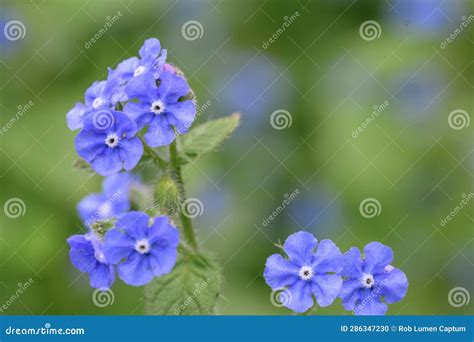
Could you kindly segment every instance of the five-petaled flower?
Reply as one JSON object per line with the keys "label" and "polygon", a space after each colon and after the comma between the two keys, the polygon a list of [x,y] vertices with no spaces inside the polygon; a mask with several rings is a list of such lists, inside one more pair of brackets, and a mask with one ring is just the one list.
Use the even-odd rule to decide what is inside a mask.
{"label": "five-petaled flower", "polygon": [[343,267],[342,255],[338,247],[331,240],[322,240],[319,244],[316,238],[310,233],[301,231],[293,234],[288,237],[283,247],[284,252],[289,256],[288,260],[279,254],[274,254],[267,259],[264,275],[267,284],[274,290],[285,288],[289,299],[282,304],[294,311],[300,313],[305,312],[313,306],[313,293],[319,306],[325,307],[330,305],[338,295],[342,285],[342,278],[340,274]]}
{"label": "five-petaled flower", "polygon": [[94,233],[89,233],[84,235],[74,235],[67,239],[70,246],[70,258],[73,265],[82,272],[88,273],[90,278],[90,285],[94,288],[110,288],[115,279],[115,274],[113,266],[107,262],[107,259],[104,253],[104,245]]}
{"label": "five-petaled flower", "polygon": [[382,302],[382,296],[386,303],[391,304],[399,301],[403,299],[407,291],[408,285],[408,280],[404,273],[391,265],[393,258],[393,253],[391,248],[375,241],[365,245],[364,252],[365,258],[363,259],[358,248],[353,247],[344,254],[344,268],[342,273],[345,278],[340,295],[343,305],[346,310],[353,310],[356,315],[384,315],[388,308],[386,304]]}
{"label": "five-petaled flower", "polygon": [[106,177],[102,184],[102,193],[93,193],[83,198],[78,204],[77,208],[79,215],[86,226],[90,228],[94,222],[108,219],[118,217],[130,210],[129,190],[132,185],[139,182],[138,181],[135,176],[130,173],[124,172]]}
{"label": "five-petaled flower", "polygon": [[148,130],[144,137],[147,144],[152,147],[157,147],[170,144],[175,138],[175,133],[173,127],[181,134],[186,133],[194,120],[196,113],[196,108],[193,100],[187,100],[181,101],[181,98],[189,94],[190,90],[189,86],[185,79],[171,72],[167,71],[162,73],[157,87],[155,79],[152,75],[147,73],[131,80],[126,86],[125,91],[129,98],[137,98],[139,102],[128,102],[124,108],[124,112],[136,121],[139,130],[148,125]]}
{"label": "five-petaled flower", "polygon": [[161,48],[159,40],[155,38],[151,38],[146,40],[141,48],[140,47],[139,54],[140,58],[136,57],[132,57],[121,62],[113,72],[113,76],[118,79],[123,83],[127,82],[134,77],[139,76],[145,73],[150,73],[155,79],[159,78],[163,69],[167,56],[167,50]]}
{"label": "five-petaled flower", "polygon": [[108,231],[105,236],[105,252],[108,260],[113,264],[117,264],[119,277],[126,283],[130,285],[137,286],[145,285],[154,278],[171,272],[176,261],[177,255],[177,248],[179,241],[179,231],[169,222],[169,218],[165,216],[155,217],[152,221],[148,215],[142,212],[131,212],[122,216],[116,223],[115,228]]}
{"label": "five-petaled flower", "polygon": [[108,109],[102,109],[92,113],[85,119],[83,128],[76,137],[75,144],[78,155],[85,159],[98,174],[105,176],[117,173],[123,169],[130,170],[137,165],[143,153],[143,146],[139,138],[135,136],[137,132],[137,127],[134,121],[121,112]]}

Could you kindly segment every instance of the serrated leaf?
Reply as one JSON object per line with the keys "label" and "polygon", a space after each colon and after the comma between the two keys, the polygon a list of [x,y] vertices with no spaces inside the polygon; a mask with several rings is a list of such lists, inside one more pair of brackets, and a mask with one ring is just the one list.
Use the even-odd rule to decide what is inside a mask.
{"label": "serrated leaf", "polygon": [[235,113],[230,116],[209,121],[190,130],[187,134],[180,137],[179,142],[179,149],[181,156],[182,162],[188,162],[193,159],[204,155],[216,150],[222,143],[225,139],[229,137],[234,130],[238,127],[240,120],[240,113]]}
{"label": "serrated leaf", "polygon": [[182,256],[177,262],[172,272],[168,275],[157,278],[145,287],[145,313],[153,315],[208,315],[213,313],[218,295],[220,290],[221,282],[220,269],[218,264],[214,258],[200,254]]}

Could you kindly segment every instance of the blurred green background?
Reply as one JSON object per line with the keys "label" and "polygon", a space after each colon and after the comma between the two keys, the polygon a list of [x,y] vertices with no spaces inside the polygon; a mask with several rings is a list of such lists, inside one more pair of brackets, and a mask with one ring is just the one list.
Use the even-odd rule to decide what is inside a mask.
{"label": "blurred green background", "polygon": [[[405,300],[389,307],[388,314],[472,314],[472,302],[451,306],[447,297],[451,289],[461,286],[468,295],[473,292],[473,201],[468,202],[443,228],[441,222],[473,189],[473,123],[467,124],[473,113],[473,24],[469,18],[474,9],[471,1],[400,0],[386,1],[305,0],[181,1],[2,1],[0,20],[2,28],[13,19],[24,24],[24,37],[12,41],[1,35],[0,148],[0,202],[3,207],[11,197],[24,201],[24,214],[12,219],[0,212],[0,306],[7,302],[19,285],[33,279],[31,286],[1,314],[142,314],[144,289],[127,286],[118,280],[114,286],[115,302],[104,308],[94,306],[88,280],[70,265],[66,237],[84,230],[76,213],[76,204],[84,195],[100,191],[101,177],[75,169],[74,132],[67,130],[65,115],[92,82],[106,77],[106,69],[135,54],[146,38],[157,37],[169,54],[168,60],[183,69],[202,106],[207,104],[197,122],[242,111],[242,125],[218,152],[201,159],[183,170],[188,194],[203,201],[204,213],[194,221],[202,246],[218,254],[226,277],[219,305],[220,314],[291,314],[290,310],[273,306],[262,274],[267,256],[279,251],[273,244],[300,230],[312,231],[318,239],[332,238],[344,252],[353,245],[361,248],[373,240],[392,246],[395,255],[394,266],[403,269],[411,283]],[[360,214],[359,205],[365,198],[375,198],[380,204],[378,215],[369,219]],[[200,22],[203,36],[194,40],[183,39],[182,26],[191,19]],[[271,114],[278,110],[287,110],[292,125],[280,130],[271,127]],[[297,188],[300,194],[267,226],[262,223]],[[368,20],[377,21],[379,37],[364,39],[359,27]],[[385,101],[390,104],[359,134],[352,133]],[[85,45],[119,11],[121,17],[87,49]],[[337,299],[335,306],[316,310],[316,314],[348,314]],[[454,129],[447,116],[456,109],[464,123]],[[7,125],[30,100],[34,104],[12,125]],[[442,44],[464,22],[468,22],[444,48]],[[271,44],[265,44],[274,33],[277,37]],[[284,32],[275,32],[290,21]]]}

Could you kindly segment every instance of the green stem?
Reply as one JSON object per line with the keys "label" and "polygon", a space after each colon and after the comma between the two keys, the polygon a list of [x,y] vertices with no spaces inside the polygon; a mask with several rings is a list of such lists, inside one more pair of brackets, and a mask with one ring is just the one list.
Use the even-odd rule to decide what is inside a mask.
{"label": "green stem", "polygon": [[168,163],[159,156],[152,148],[147,145],[143,138],[144,137],[139,136],[139,137],[142,142],[144,147],[144,151],[148,154],[159,167],[163,169],[166,169],[168,165]]}
{"label": "green stem", "polygon": [[[186,199],[186,197],[183,180],[182,178],[181,165],[178,154],[175,140],[171,143],[170,148],[170,164],[172,176],[177,184],[179,192],[181,199],[180,204]],[[183,210],[179,210],[180,217],[183,228],[184,234],[189,243],[196,252],[198,247],[196,238],[194,232],[191,219],[184,214]]]}

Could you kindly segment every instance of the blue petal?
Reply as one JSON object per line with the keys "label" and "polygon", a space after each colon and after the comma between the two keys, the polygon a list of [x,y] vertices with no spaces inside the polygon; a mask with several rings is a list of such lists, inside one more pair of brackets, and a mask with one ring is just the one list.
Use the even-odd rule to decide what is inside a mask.
{"label": "blue petal", "polygon": [[190,92],[190,88],[186,80],[183,78],[170,72],[163,72],[160,77],[161,82],[158,88],[156,95],[159,99],[164,99],[165,105],[171,104],[177,102],[180,97],[185,96]]}
{"label": "blue petal", "polygon": [[384,297],[385,302],[390,304],[397,302],[401,300],[405,297],[408,287],[408,281],[405,273],[398,269],[394,269],[388,273],[376,277],[376,289],[380,289],[379,290],[380,295]]}
{"label": "blue petal", "polygon": [[138,67],[140,62],[139,58],[135,57],[131,57],[131,58],[125,60],[118,64],[118,65],[114,72],[115,76],[119,78],[122,82],[125,82],[129,80],[133,77],[134,70]]}
{"label": "blue petal", "polygon": [[137,127],[134,121],[129,117],[123,113],[117,111],[113,111],[114,117],[115,118],[114,123],[114,128],[113,132],[123,138],[124,135],[126,135],[126,139],[129,139],[133,137],[137,132]]}
{"label": "blue petal", "polygon": [[362,268],[363,264],[359,249],[353,246],[350,250],[345,253],[343,257],[344,267],[341,274],[346,277],[350,278],[359,279],[363,276],[363,272]]}
{"label": "blue petal", "polygon": [[89,225],[95,221],[108,218],[101,215],[100,208],[107,200],[106,196],[99,194],[92,194],[85,197],[78,203],[77,207],[78,213],[83,222]]}
{"label": "blue petal", "polygon": [[313,257],[314,250],[317,245],[318,241],[311,233],[300,231],[289,236],[286,240],[284,244],[283,248],[285,252],[290,258],[290,260],[300,266],[310,265]]}
{"label": "blue petal", "polygon": [[152,249],[149,254],[149,263],[154,276],[160,276],[169,273],[173,268],[176,262],[177,254],[177,246],[166,245],[161,247],[155,245]]}
{"label": "blue petal", "polygon": [[319,244],[316,251],[314,255],[313,268],[317,274],[323,274],[331,272],[339,273],[343,270],[344,263],[342,255],[338,247],[330,240],[322,240]]}
{"label": "blue petal", "polygon": [[313,306],[314,302],[312,296],[311,286],[310,282],[305,281],[301,280],[296,282],[288,287],[287,292],[290,296],[290,300],[286,304],[285,306],[296,312],[301,313],[305,312]]}
{"label": "blue petal", "polygon": [[71,262],[79,271],[84,272],[88,272],[92,270],[96,265],[97,261],[94,253],[94,249],[90,240],[86,235],[74,235],[67,239],[67,241],[71,248],[70,253],[70,258]]}
{"label": "blue petal", "polygon": [[102,153],[107,147],[106,143],[105,145],[106,134],[97,133],[92,131],[83,129],[78,134],[75,139],[75,145],[76,151],[80,157],[84,158],[85,160],[89,162],[94,159],[97,155]]}
{"label": "blue petal", "polygon": [[147,102],[143,102],[138,103],[134,102],[128,102],[124,107],[124,113],[128,115],[131,119],[135,121],[138,127],[138,129],[142,129],[146,125],[150,124],[155,115],[154,113],[150,112],[150,108],[151,104]]}
{"label": "blue petal", "polygon": [[325,275],[315,274],[312,279],[311,286],[313,292],[320,307],[325,307],[331,305],[336,298],[339,294],[342,287],[342,277],[336,274],[327,274]]}
{"label": "blue petal", "polygon": [[347,310],[354,310],[356,304],[360,297],[360,293],[362,289],[361,283],[359,279],[351,279],[344,281],[339,295],[342,300],[343,307]]}
{"label": "blue petal", "polygon": [[388,308],[386,304],[381,302],[380,296],[373,295],[371,291],[367,289],[367,290],[363,291],[363,296],[359,299],[361,299],[357,306],[354,309],[354,313],[357,315],[385,315]]}
{"label": "blue petal", "polygon": [[156,60],[159,54],[160,54],[161,46],[159,40],[155,38],[146,39],[139,51],[139,55],[142,59],[147,60]]}
{"label": "blue petal", "polygon": [[96,81],[86,90],[85,97],[85,101],[88,106],[91,106],[94,100],[101,95],[102,92],[106,86],[107,82],[105,81]]}
{"label": "blue petal", "polygon": [[91,166],[94,171],[103,176],[108,176],[119,172],[123,169],[123,164],[120,158],[118,149],[112,148],[107,148],[104,152],[99,155],[97,155],[94,159],[90,161]]}
{"label": "blue petal", "polygon": [[196,108],[194,102],[189,100],[182,102],[177,102],[166,106],[166,113],[168,117],[168,122],[177,128],[178,133],[183,134],[187,132],[189,128],[192,124],[195,118],[196,112]]}
{"label": "blue petal", "polygon": [[103,193],[109,196],[113,196],[122,195],[127,198],[128,189],[134,180],[134,175],[128,172],[124,172],[116,174],[112,175],[105,178],[102,184]]}
{"label": "blue petal", "polygon": [[149,227],[148,229],[149,219],[150,219],[148,215],[143,212],[133,211],[122,216],[116,223],[115,227],[123,230],[134,239],[137,240],[143,239],[148,237]]}
{"label": "blue petal", "polygon": [[71,130],[75,130],[83,127],[83,119],[86,111],[86,107],[81,103],[76,103],[76,104],[66,115],[67,124],[69,129]]}
{"label": "blue petal", "polygon": [[151,123],[149,127],[148,131],[144,136],[146,143],[151,147],[157,147],[169,145],[175,138],[175,134],[173,128],[169,124],[166,119],[162,116],[156,116]]}
{"label": "blue petal", "polygon": [[108,262],[112,264],[116,264],[128,256],[135,251],[135,240],[128,235],[123,233],[116,229],[111,229],[105,234],[104,241],[104,252],[106,256]]}
{"label": "blue petal", "polygon": [[300,268],[288,260],[284,258],[279,254],[273,254],[268,258],[266,262],[266,266],[264,272],[264,276],[266,283],[274,290],[286,286],[294,284],[299,278],[298,273]]}
{"label": "blue petal", "polygon": [[118,265],[118,273],[120,277],[126,284],[134,286],[141,286],[147,284],[153,278],[153,274],[149,264],[148,255],[135,252],[128,259],[128,260]]}
{"label": "blue petal", "polygon": [[177,247],[179,243],[179,232],[174,226],[170,224],[168,216],[160,216],[154,218],[154,221],[152,225],[149,229],[147,234],[151,244],[156,244],[160,246],[169,246],[173,248]]}
{"label": "blue petal", "polygon": [[125,91],[129,98],[138,98],[140,102],[147,103],[157,99],[155,96],[157,89],[155,80],[152,73],[145,73],[135,77],[129,81],[125,89]]}
{"label": "blue petal", "polygon": [[96,267],[89,272],[90,279],[90,283],[91,287],[96,288],[110,288],[115,280],[115,274],[113,266],[107,264],[101,263],[97,263]]}
{"label": "blue petal", "polygon": [[140,160],[143,153],[143,147],[142,143],[139,138],[133,138],[128,140],[122,140],[120,143],[119,153],[121,161],[123,162],[124,169],[128,171],[132,169],[137,165]]}
{"label": "blue petal", "polygon": [[364,251],[365,258],[364,261],[364,272],[369,273],[376,273],[380,272],[388,265],[392,263],[393,259],[393,252],[391,248],[382,244],[378,242],[371,242],[365,246]]}

